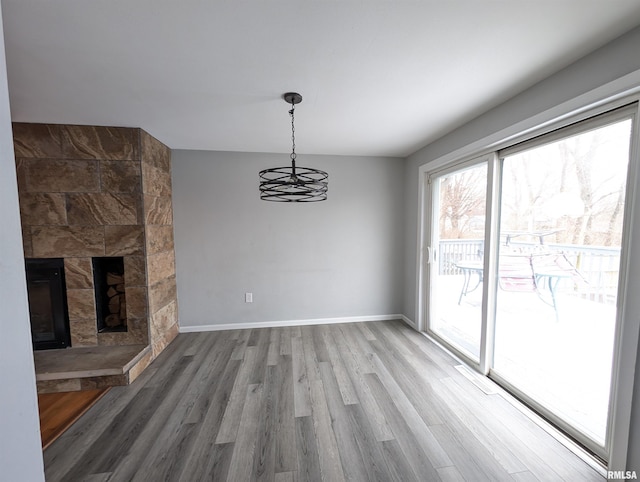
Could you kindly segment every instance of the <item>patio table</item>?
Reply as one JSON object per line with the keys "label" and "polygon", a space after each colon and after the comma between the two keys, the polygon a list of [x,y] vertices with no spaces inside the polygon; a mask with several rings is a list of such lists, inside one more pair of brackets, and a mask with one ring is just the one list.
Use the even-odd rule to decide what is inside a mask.
{"label": "patio table", "polygon": [[[542,301],[553,307],[557,320],[558,315],[556,294],[559,283],[563,279],[573,279],[577,276],[584,280],[563,254],[551,253],[531,255],[509,255],[502,257],[498,277],[498,286],[505,291],[527,291],[536,292]],[[483,263],[479,261],[460,261],[454,265],[463,273],[463,282],[458,301],[458,306],[466,295],[476,290],[483,283]],[[550,303],[542,295],[540,289],[546,289],[550,295]],[[557,261],[562,259],[562,265]]]}
{"label": "patio table", "polygon": [[[474,261],[464,261],[455,264],[455,266],[462,271],[464,279],[458,302],[459,306],[463,297],[477,289],[483,282],[483,266],[482,262]],[[476,282],[473,288],[469,288],[472,277],[476,277]]]}

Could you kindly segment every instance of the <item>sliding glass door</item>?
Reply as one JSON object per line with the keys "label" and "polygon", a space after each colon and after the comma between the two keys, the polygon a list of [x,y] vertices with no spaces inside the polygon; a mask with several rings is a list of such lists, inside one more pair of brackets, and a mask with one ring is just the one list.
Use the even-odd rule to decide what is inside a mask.
{"label": "sliding glass door", "polygon": [[579,132],[548,143],[543,139],[530,146],[513,150],[502,157],[502,187],[498,283],[496,313],[494,372],[515,389],[600,446],[605,444],[610,393],[623,222],[630,148],[631,118],[617,119],[610,116],[581,126]]}
{"label": "sliding glass door", "polygon": [[621,317],[618,311],[625,224],[627,191],[634,116],[636,104],[551,132],[448,171],[437,172],[428,177],[431,206],[427,312],[427,331],[464,357],[603,459],[607,454],[615,339]]}
{"label": "sliding glass door", "polygon": [[432,240],[428,252],[430,267],[430,327],[443,341],[459,350],[472,360],[478,361],[480,352],[481,322],[481,308],[483,289],[483,273],[486,206],[487,160],[477,160],[469,166],[440,174],[431,180],[433,207]]}

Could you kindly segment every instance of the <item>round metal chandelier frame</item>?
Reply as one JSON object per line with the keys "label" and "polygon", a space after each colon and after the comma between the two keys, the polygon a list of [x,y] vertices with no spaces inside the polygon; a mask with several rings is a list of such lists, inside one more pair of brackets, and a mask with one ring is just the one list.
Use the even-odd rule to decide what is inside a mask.
{"label": "round metal chandelier frame", "polygon": [[283,95],[284,100],[292,106],[289,112],[291,117],[292,139],[291,166],[278,167],[259,171],[260,185],[260,198],[265,201],[284,202],[316,202],[326,200],[328,188],[328,174],[318,169],[296,166],[295,137],[295,130],[294,117],[295,105],[302,101],[302,97],[299,93],[289,92]]}

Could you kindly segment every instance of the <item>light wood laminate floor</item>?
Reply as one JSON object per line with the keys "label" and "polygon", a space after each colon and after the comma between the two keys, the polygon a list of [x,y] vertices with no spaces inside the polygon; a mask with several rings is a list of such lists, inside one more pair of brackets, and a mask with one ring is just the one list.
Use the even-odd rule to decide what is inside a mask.
{"label": "light wood laminate floor", "polygon": [[44,452],[47,481],[239,481],[345,481],[536,481],[603,481],[602,477],[498,394],[487,395],[455,369],[457,362],[424,337],[398,321],[181,334],[131,386],[115,387]]}

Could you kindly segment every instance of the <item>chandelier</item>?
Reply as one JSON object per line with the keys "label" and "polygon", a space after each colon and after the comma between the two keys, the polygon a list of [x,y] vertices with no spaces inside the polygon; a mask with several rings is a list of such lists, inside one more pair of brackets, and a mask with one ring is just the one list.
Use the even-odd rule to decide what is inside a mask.
{"label": "chandelier", "polygon": [[283,95],[283,99],[292,106],[289,112],[291,118],[292,144],[292,151],[290,155],[291,166],[279,167],[263,170],[259,172],[260,183],[259,187],[261,199],[266,201],[285,202],[314,202],[326,200],[328,187],[328,174],[321,170],[305,167],[296,166],[294,113],[296,104],[302,102],[302,95],[290,92]]}

